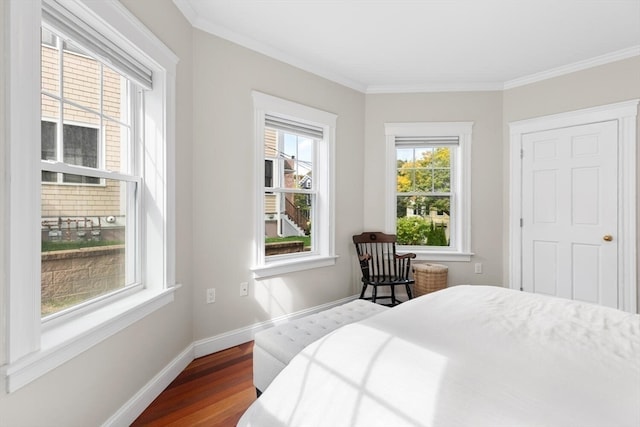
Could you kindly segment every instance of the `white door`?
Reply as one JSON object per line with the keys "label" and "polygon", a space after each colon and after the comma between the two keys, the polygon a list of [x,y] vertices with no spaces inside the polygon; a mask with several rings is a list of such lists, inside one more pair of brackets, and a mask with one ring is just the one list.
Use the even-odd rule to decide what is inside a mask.
{"label": "white door", "polygon": [[616,120],[531,133],[522,136],[522,288],[526,291],[596,303],[618,308],[618,251],[617,247],[618,215],[618,125]]}

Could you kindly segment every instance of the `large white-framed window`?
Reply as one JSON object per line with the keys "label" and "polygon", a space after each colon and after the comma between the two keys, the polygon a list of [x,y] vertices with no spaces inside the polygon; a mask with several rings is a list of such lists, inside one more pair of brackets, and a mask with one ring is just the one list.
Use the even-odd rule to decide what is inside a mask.
{"label": "large white-framed window", "polygon": [[397,235],[400,251],[417,253],[418,259],[437,261],[470,261],[470,247],[470,181],[472,122],[407,122],[407,123],[385,123],[386,147],[386,231]]}
{"label": "large white-framed window", "polygon": [[333,164],[336,115],[310,107],[255,91],[253,97],[255,125],[256,179],[255,263],[252,268],[255,277],[265,277],[312,268],[327,266],[335,264],[333,214]]}
{"label": "large white-framed window", "polygon": [[[175,285],[174,201],[173,188],[175,68],[178,59],[117,1],[94,2],[83,0],[37,0],[26,2],[8,1],[7,25],[9,60],[6,76],[8,80],[7,139],[10,154],[4,161],[10,177],[3,192],[9,220],[3,231],[6,236],[6,278],[9,288],[6,310],[7,331],[7,364],[3,369],[10,393],[173,300]],[[56,245],[71,243],[92,246],[74,255],[74,268],[64,273],[49,263],[74,253],[73,249],[56,253]],[[95,258],[82,268],[77,263],[90,252],[106,252],[104,260]],[[66,295],[55,294],[65,285],[71,291]],[[99,271],[109,276],[94,280]]]}

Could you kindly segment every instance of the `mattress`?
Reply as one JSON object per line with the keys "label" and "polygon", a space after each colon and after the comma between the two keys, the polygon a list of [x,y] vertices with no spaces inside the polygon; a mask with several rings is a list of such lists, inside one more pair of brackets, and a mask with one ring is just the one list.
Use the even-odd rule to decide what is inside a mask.
{"label": "mattress", "polygon": [[375,316],[340,328],[311,344],[295,357],[245,413],[237,424],[242,427],[274,426],[493,426],[640,426],[640,316],[596,305],[487,286],[456,286],[411,300]]}

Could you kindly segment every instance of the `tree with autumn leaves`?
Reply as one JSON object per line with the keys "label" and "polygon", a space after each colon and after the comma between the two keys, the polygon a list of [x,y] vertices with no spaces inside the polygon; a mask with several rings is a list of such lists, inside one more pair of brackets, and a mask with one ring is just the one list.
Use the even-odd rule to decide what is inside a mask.
{"label": "tree with autumn leaves", "polygon": [[430,211],[434,210],[441,214],[450,215],[451,163],[451,151],[449,147],[442,147],[400,148],[397,163],[397,236],[400,244],[415,245],[448,246],[444,224],[431,221]]}

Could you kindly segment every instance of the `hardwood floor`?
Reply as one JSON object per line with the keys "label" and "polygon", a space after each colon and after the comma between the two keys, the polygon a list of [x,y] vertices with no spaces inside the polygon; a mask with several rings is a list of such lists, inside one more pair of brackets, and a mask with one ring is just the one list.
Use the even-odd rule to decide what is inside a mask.
{"label": "hardwood floor", "polygon": [[255,390],[253,385],[252,358],[253,341],[196,359],[167,387],[137,419],[131,426],[235,426],[241,415],[256,398]]}

